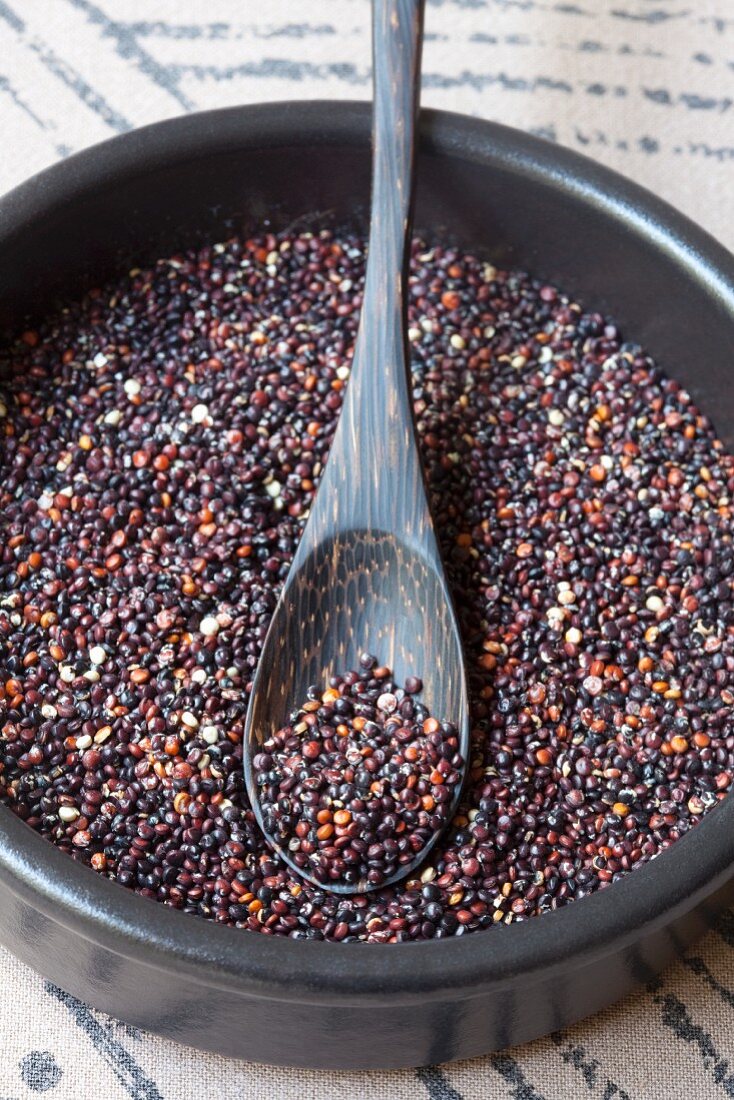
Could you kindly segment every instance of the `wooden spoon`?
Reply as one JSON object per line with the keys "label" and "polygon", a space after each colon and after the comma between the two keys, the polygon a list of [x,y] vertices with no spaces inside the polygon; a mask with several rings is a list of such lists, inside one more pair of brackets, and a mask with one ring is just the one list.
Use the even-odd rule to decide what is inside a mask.
{"label": "wooden spoon", "polygon": [[[469,722],[466,680],[460,636],[431,518],[413,418],[406,317],[406,305],[414,150],[418,106],[423,0],[373,0],[373,169],[370,230],[364,297],[351,374],[330,454],[304,531],[270,625],[252,687],[243,748],[246,787],[254,813],[271,845],[300,876],[336,893],[356,893],[375,888],[367,883],[320,883],[294,864],[287,850],[265,830],[252,763],[263,741],[288,723],[290,713],[305,700],[309,685],[327,685],[330,676],[359,666],[359,655],[367,650],[392,669],[398,683],[415,674],[424,680],[422,701],[439,720],[452,722],[459,731],[461,756],[469,760]],[[380,888],[414,873],[440,835],[438,831],[411,863],[402,865]],[[460,796],[462,784],[456,784],[450,820]]]}

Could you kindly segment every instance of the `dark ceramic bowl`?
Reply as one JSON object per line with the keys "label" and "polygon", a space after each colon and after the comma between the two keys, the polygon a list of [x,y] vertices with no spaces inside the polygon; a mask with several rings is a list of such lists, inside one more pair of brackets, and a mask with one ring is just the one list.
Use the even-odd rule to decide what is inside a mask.
{"label": "dark ceramic bowl", "polygon": [[[123,1020],[206,1049],[265,1062],[322,1067],[400,1067],[464,1058],[536,1037],[600,1009],[652,975],[705,928],[729,897],[734,855],[734,802],[730,796],[672,849],[609,889],[542,918],[457,939],[415,944],[362,946],[273,939],[214,925],[142,899],[73,862],[0,806],[0,938],[16,955],[64,989]],[[129,259],[141,260],[202,239],[220,239],[233,230],[320,220],[362,223],[369,192],[369,107],[363,104],[297,103],[219,111],[169,121],[114,139],[43,172],[0,201],[0,323],[16,325],[84,285],[111,274]],[[734,328],[734,261],[711,238],[649,193],[571,152],[493,124],[443,113],[423,113],[416,225],[484,253],[495,262],[525,267],[614,316],[711,413],[724,440],[734,445],[734,385],[731,381]]]}

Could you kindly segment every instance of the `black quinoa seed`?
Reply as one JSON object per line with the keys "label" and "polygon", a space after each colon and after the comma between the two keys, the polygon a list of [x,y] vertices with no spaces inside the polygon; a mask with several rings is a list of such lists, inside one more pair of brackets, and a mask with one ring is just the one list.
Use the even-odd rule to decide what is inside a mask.
{"label": "black quinoa seed", "polygon": [[[333,678],[325,691],[310,691],[313,696],[292,714],[290,723],[265,741],[252,762],[265,831],[300,869],[321,883],[370,888],[378,887],[404,867],[416,863],[428,843],[448,822],[463,774],[464,761],[459,751],[457,728],[441,722],[392,679],[391,670],[369,655],[362,657],[362,670]],[[412,676],[408,682],[414,695],[420,682]]]}
{"label": "black quinoa seed", "polygon": [[301,881],[264,843],[243,790],[241,743],[247,695],[265,632],[324,464],[347,381],[361,298],[365,245],[358,238],[305,233],[228,242],[175,256],[93,291],[9,345],[0,357],[0,797],[15,813],[59,848],[117,882],[180,910],[266,934],[315,939],[386,942],[451,936],[540,914],[609,885],[675,842],[729,791],[733,771],[734,633],[732,519],[734,462],[688,395],[606,319],[522,273],[498,271],[472,255],[415,242],[412,260],[410,321],[415,409],[440,538],[460,616],[470,676],[472,748],[464,805],[416,878],[360,896],[337,897]]}

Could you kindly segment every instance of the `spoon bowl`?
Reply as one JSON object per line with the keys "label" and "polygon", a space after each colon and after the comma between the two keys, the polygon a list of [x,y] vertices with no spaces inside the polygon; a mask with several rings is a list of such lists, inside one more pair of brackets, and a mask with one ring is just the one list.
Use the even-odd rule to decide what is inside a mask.
{"label": "spoon bowl", "polygon": [[[390,667],[397,683],[416,675],[425,683],[422,699],[434,717],[457,727],[465,779],[470,755],[468,698],[460,635],[431,518],[413,414],[405,306],[412,203],[414,144],[418,106],[423,0],[377,0],[373,5],[373,170],[369,246],[362,311],[349,382],[331,450],[311,511],[268,631],[252,687],[243,743],[245,779],[252,808],[268,842],[301,876],[334,893],[356,893],[375,888],[367,883],[320,882],[298,866],[266,827],[252,761],[264,741],[283,728],[312,685],[326,688],[330,676],[357,667],[360,653],[369,652]],[[438,829],[410,862],[403,863],[381,887],[412,874],[442,833]],[[452,792],[452,812],[459,802],[463,782]]]}
{"label": "spoon bowl", "polygon": [[[460,635],[442,569],[437,568],[437,552],[429,557],[424,546],[411,546],[386,532],[364,529],[335,534],[312,548],[304,549],[303,560],[294,563],[270,625],[253,686],[246,727],[245,774],[248,793],[259,826],[266,832],[252,761],[266,738],[287,724],[295,703],[305,699],[310,685],[327,685],[331,676],[359,666],[360,654],[366,650],[377,653],[400,684],[415,673],[426,677],[421,699],[435,717],[451,719],[459,730],[461,756],[467,761],[469,749],[468,703]],[[403,878],[423,862],[441,833],[437,831],[414,859],[381,883],[381,888]],[[369,883],[318,883],[334,893],[352,894],[374,889]],[[270,835],[269,840],[284,861],[303,877],[311,876],[294,862],[286,848]],[[461,785],[454,790],[449,821],[459,802]]]}

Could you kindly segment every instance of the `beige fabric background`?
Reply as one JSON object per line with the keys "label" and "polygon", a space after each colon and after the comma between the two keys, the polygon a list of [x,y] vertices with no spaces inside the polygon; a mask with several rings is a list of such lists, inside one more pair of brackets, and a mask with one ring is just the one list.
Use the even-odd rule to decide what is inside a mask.
{"label": "beige fabric background", "polygon": [[[572,1029],[492,1057],[417,1072],[348,1074],[285,1071],[210,1057],[139,1032],[91,1011],[56,990],[4,952],[0,956],[0,1099],[23,1100],[44,1095],[56,1100],[207,1100],[219,1097],[362,1100],[425,1098],[432,1100],[662,1100],[734,1096],[734,917],[727,915],[710,935],[654,986]],[[730,247],[734,247],[734,0],[428,0],[424,73],[425,103],[502,120],[585,152],[635,178],[686,211]],[[369,96],[368,0],[205,0],[0,0],[0,192],[74,150],[148,122],[190,110],[268,99]]]}

